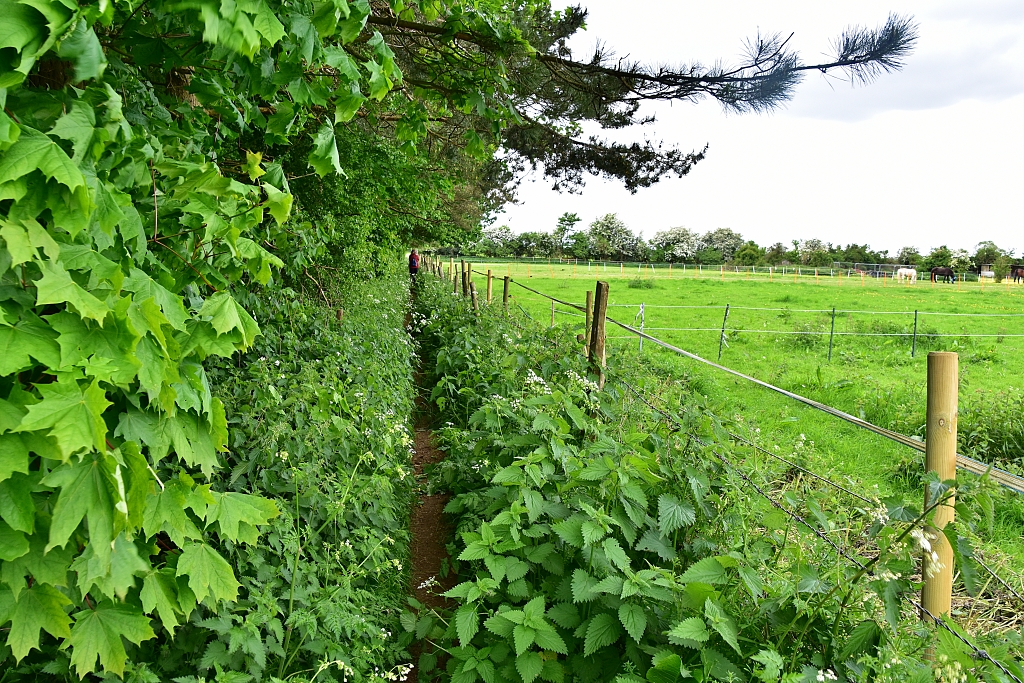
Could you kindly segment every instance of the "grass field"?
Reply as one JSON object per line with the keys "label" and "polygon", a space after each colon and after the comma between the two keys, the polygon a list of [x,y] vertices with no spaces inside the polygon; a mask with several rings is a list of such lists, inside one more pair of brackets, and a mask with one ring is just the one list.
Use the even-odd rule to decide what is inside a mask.
{"label": "grass field", "polygon": [[[652,288],[630,287],[632,277],[610,278],[609,317],[638,326],[638,304],[645,303],[645,329],[652,335],[712,360],[717,358],[725,305],[730,305],[722,364],[905,434],[924,436],[926,353],[933,350],[956,351],[960,356],[960,431],[972,448],[961,450],[1021,474],[1024,451],[1021,423],[1024,411],[1024,335],[1024,318],[950,316],[933,314],[1024,314],[1024,287],[935,284],[895,286],[872,280],[839,283],[835,278],[768,279],[764,277],[670,278],[660,275],[648,280]],[[739,379],[647,343],[640,360],[656,369],[666,382],[683,382],[709,397],[718,412],[757,430],[763,445],[780,445],[781,453],[795,455],[814,471],[884,494],[916,490],[923,455]],[[1024,497],[1007,491],[998,505],[997,523],[988,552],[1015,573],[1018,587],[1024,567]],[[513,273],[514,279],[551,296],[581,304],[597,278],[556,264],[554,278]],[[512,284],[513,301],[546,325],[551,320],[551,302]],[[609,325],[609,354],[638,354],[638,338]],[[571,309],[558,306],[555,322],[583,327],[582,318],[571,316]],[[832,361],[827,361],[832,306],[839,311],[868,311],[873,313],[836,313]],[[858,336],[913,333],[914,311],[919,311],[916,356],[911,358],[912,336]],[[474,270],[506,275],[507,264],[474,264]],[[494,281],[495,298],[501,299],[501,280]],[[473,276],[482,294],[485,277]],[[658,306],[696,306],[713,308],[662,308]],[[675,331],[667,328],[695,328],[699,331]]]}

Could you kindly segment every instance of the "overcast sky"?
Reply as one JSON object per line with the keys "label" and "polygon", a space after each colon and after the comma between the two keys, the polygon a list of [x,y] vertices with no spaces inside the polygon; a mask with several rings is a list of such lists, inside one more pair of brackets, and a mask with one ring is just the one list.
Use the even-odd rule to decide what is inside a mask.
{"label": "overcast sky", "polygon": [[830,43],[848,24],[879,26],[891,12],[913,15],[920,24],[920,40],[905,69],[864,87],[809,74],[786,107],[771,114],[726,114],[716,102],[650,106],[658,122],[633,130],[637,139],[658,138],[687,150],[709,146],[708,157],[683,178],[669,178],[632,196],[617,183],[590,177],[583,195],[556,194],[539,172],[522,186],[520,205],[510,206],[496,219],[516,231],[551,229],[563,211],[577,212],[585,222],[614,211],[634,230],[650,237],[659,230],[681,225],[700,232],[727,226],[763,245],[815,237],[835,243],[864,243],[893,252],[908,244],[924,251],[941,244],[971,250],[983,238],[1024,253],[1024,0],[829,0],[776,2],[660,0],[580,0],[590,11],[588,30],[572,43],[582,57],[598,38],[622,56],[658,62],[737,61],[744,39],[766,32],[795,32],[792,42],[806,64],[825,60]]}

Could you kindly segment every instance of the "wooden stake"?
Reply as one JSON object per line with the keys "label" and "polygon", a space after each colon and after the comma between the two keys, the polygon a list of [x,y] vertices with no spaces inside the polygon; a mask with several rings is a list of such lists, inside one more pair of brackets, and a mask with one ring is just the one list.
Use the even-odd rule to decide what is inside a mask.
{"label": "wooden stake", "polygon": [[835,307],[833,307],[831,317],[831,327],[829,344],[828,355],[828,361],[831,361],[832,354],[834,333],[835,321]]}
{"label": "wooden stake", "polygon": [[[928,354],[927,367],[926,470],[937,473],[940,480],[945,481],[955,479],[956,473],[957,422],[958,412],[958,354],[949,352],[932,352]],[[923,608],[936,617],[950,613],[954,564],[952,549],[942,529],[954,520],[954,500],[951,498],[936,509],[932,524],[925,528],[926,538],[931,545],[932,553],[925,552],[923,566],[924,583],[921,600]],[[927,488],[925,494],[925,507],[931,505]],[[921,618],[931,620],[924,611]],[[937,554],[937,562],[933,559]]]}
{"label": "wooden stake", "polygon": [[470,292],[472,304],[473,309],[477,316],[479,316],[479,304],[477,291],[474,283],[470,282],[469,285]]}
{"label": "wooden stake", "polygon": [[511,279],[508,275],[503,278],[503,309],[507,314],[509,302],[509,297],[510,283]]}
{"label": "wooden stake", "polygon": [[488,305],[492,302],[492,293],[493,295],[492,286],[492,270],[488,268],[487,272],[486,287],[486,301]]}
{"label": "wooden stake", "polygon": [[589,357],[590,342],[592,333],[593,317],[593,300],[594,293],[588,290],[586,294],[585,309],[585,325],[584,338],[585,352]]}
{"label": "wooden stake", "polygon": [[608,282],[598,281],[594,293],[594,304],[592,328],[589,351],[591,370],[598,378],[598,386],[603,388],[605,380],[604,369],[606,364],[605,329],[609,287]]}

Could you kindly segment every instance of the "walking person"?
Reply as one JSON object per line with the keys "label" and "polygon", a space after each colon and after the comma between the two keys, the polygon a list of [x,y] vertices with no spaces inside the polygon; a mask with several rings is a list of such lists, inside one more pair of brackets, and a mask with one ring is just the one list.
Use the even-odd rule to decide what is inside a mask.
{"label": "walking person", "polygon": [[416,249],[412,249],[409,258],[409,271],[412,282],[415,283],[420,265],[420,257]]}

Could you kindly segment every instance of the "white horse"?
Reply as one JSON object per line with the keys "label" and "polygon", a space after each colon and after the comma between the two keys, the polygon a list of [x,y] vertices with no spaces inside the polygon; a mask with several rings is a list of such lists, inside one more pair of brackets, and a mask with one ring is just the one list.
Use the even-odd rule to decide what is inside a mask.
{"label": "white horse", "polygon": [[896,276],[898,281],[908,280],[912,283],[916,283],[917,277],[917,270],[913,268],[899,268],[896,272]]}

